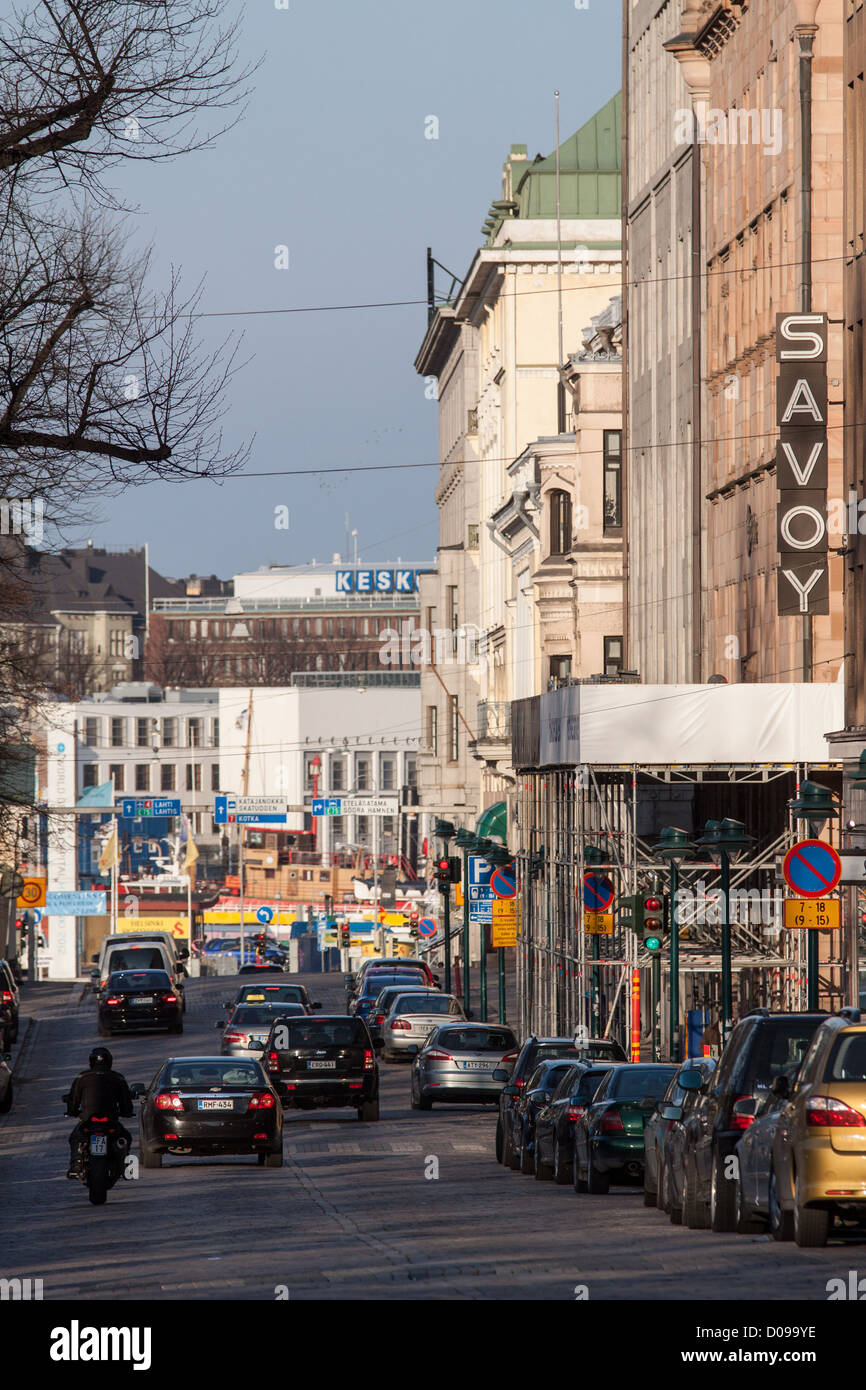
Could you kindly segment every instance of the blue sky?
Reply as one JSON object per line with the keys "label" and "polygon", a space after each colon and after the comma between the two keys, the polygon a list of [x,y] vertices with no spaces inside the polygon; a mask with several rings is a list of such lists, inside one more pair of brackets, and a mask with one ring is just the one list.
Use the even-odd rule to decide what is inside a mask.
{"label": "blue sky", "polygon": [[[205,276],[204,310],[225,311],[426,298],[425,247],[462,278],[476,248],[490,201],[500,195],[500,169],[512,143],[526,143],[530,159],[553,148],[553,91],[559,87],[563,139],[620,88],[620,6],[617,0],[592,0],[580,10],[572,0],[442,0],[430,5],[404,0],[290,0],[290,10],[276,10],[272,0],[245,0],[243,56],[264,55],[244,122],[210,150],[168,164],[133,166],[117,184],[142,207],[134,235],[155,245],[154,280],[179,265],[189,288]],[[205,320],[201,336],[213,342],[230,326],[244,332],[242,356],[253,358],[231,388],[224,434],[231,443],[256,435],[247,471],[337,469],[314,476],[150,485],[102,502],[99,515],[69,539],[121,547],[150,543],[151,563],[167,575],[230,573],[264,564],[328,560],[344,547],[346,511],[364,559],[430,559],[436,548],[435,467],[351,474],[351,466],[434,462],[438,452],[436,407],[411,367],[426,328],[426,308],[419,303],[408,307]],[[289,247],[289,270],[274,269],[274,247]],[[289,531],[274,528],[275,507],[290,508]],[[425,117],[438,117],[439,139],[425,139]]]}

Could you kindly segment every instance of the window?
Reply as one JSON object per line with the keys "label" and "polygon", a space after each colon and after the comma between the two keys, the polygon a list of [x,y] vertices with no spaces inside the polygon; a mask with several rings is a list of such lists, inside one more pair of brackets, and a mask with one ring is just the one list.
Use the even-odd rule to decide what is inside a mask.
{"label": "window", "polygon": [[124,769],[122,764],[109,766],[109,777],[113,778],[115,794],[124,790]]}
{"label": "window", "polygon": [[458,701],[456,696],[450,699],[449,732],[449,761],[456,762],[459,758],[459,735],[458,712]]}
{"label": "window", "polygon": [[149,721],[145,718],[136,718],[136,747],[147,747],[149,743]]}
{"label": "window", "polygon": [[479,547],[479,523],[473,523],[468,525],[467,532],[467,548],[470,550],[477,550]]}
{"label": "window", "polygon": [[407,756],[405,763],[406,786],[411,789],[418,787],[417,774],[417,759],[413,756]]}
{"label": "window", "polygon": [[149,792],[150,788],[149,764],[137,764],[135,767],[135,791]]}
{"label": "window", "polygon": [[174,791],[176,788],[176,768],[174,764],[162,764],[160,770],[160,788],[162,792]]}
{"label": "window", "polygon": [[356,786],[359,791],[365,791],[370,790],[370,761],[368,757],[358,757],[356,760]]}
{"label": "window", "polygon": [[435,705],[427,707],[427,744],[430,752],[434,755],[438,754],[438,707]]}
{"label": "window", "polygon": [[[321,779],[321,769],[319,755],[314,753],[305,755],[305,789],[311,792],[314,788],[314,779]],[[314,764],[314,759],[318,760]]]}
{"label": "window", "polygon": [[84,722],[85,727],[84,742],[86,746],[93,747],[98,746],[99,740],[99,720],[95,718],[86,718]]}
{"label": "window", "polygon": [[550,657],[550,677],[551,681],[559,681],[567,679],[571,673],[571,657],[568,655],[554,655]]}
{"label": "window", "polygon": [[186,791],[201,791],[201,764],[187,764],[186,769]]}
{"label": "window", "polygon": [[123,747],[125,740],[125,722],[123,718],[117,717],[112,717],[111,722],[111,747]]}
{"label": "window", "polygon": [[174,717],[167,717],[162,719],[162,747],[167,748],[177,746],[177,719]]}
{"label": "window", "polygon": [[124,656],[124,638],[125,634],[123,629],[111,629],[109,633],[109,655],[115,657],[120,657]]}
{"label": "window", "polygon": [[201,721],[198,717],[188,719],[188,734],[187,747],[198,747],[202,746],[202,738]]}
{"label": "window", "polygon": [[360,816],[356,818],[356,843],[367,846],[370,842],[370,818],[366,816]]}
{"label": "window", "polygon": [[220,790],[219,782],[220,780],[219,776],[220,768],[219,763],[211,763],[211,790],[217,792]]}
{"label": "window", "polygon": [[621,636],[608,636],[603,638],[604,648],[604,674],[608,676],[616,676],[622,671],[623,657],[622,651],[623,645],[623,640]]}
{"label": "window", "polygon": [[212,747],[217,749],[220,745],[220,723],[219,718],[214,718],[212,721]]}
{"label": "window", "polygon": [[550,493],[550,555],[564,555],[569,553],[571,548],[572,516],[571,498],[565,491],[557,490]]}
{"label": "window", "polygon": [[[333,847],[338,843],[345,843],[345,818],[341,816],[336,817],[328,817],[331,833],[331,843]],[[326,879],[329,876],[325,875]]]}
{"label": "window", "polygon": [[447,601],[448,627],[452,634],[452,649],[456,654],[457,646],[457,634],[459,626],[459,599],[457,586],[447,586]]}
{"label": "window", "polygon": [[341,757],[332,757],[330,763],[330,789],[333,791],[342,791],[346,789],[345,780],[345,760]]}
{"label": "window", "polygon": [[391,791],[395,790],[396,784],[396,762],[393,756],[382,755],[380,762],[380,778],[379,789],[383,791]]}
{"label": "window", "polygon": [[622,527],[622,488],[621,465],[621,430],[605,430],[603,434],[603,531],[619,531]]}
{"label": "window", "polygon": [[88,788],[98,785],[98,765],[95,763],[87,763],[83,765],[83,787]]}

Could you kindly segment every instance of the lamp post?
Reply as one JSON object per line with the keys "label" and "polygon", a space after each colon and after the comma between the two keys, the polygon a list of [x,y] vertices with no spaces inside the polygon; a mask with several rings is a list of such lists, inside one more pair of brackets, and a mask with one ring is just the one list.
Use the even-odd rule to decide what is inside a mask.
{"label": "lamp post", "polygon": [[754,837],[747,834],[743,822],[729,818],[719,822],[711,820],[706,822],[703,836],[695,842],[697,846],[707,850],[713,863],[719,867],[723,905],[723,914],[721,938],[722,997],[721,1002],[720,1037],[721,1047],[725,1046],[732,1024],[732,952],[730,910],[730,864],[732,859],[736,860],[754,841]]}
{"label": "lamp post", "polygon": [[[859,1007],[860,991],[860,912],[857,886],[852,884],[849,890],[849,915],[850,919],[848,937],[848,1002],[855,1007]],[[850,790],[866,791],[866,748],[860,754],[857,770],[850,783]],[[850,847],[850,840],[863,830],[864,826],[856,820],[847,822],[846,828]],[[862,822],[862,811],[858,821]]]}
{"label": "lamp post", "polygon": [[679,1015],[679,926],[677,912],[679,860],[693,858],[694,848],[686,831],[673,827],[664,827],[661,832],[660,840],[653,848],[653,852],[669,863],[671,908],[669,973],[669,1024],[671,1061],[681,1062]]}
{"label": "lamp post", "polygon": [[464,866],[463,871],[464,924],[463,935],[463,959],[464,963],[463,978],[464,1010],[468,1018],[470,1010],[470,989],[469,970],[470,936],[468,865],[469,853],[474,850],[477,842],[473,833],[461,827],[454,837],[454,844],[463,851]]}
{"label": "lamp post", "polygon": [[[834,800],[832,792],[822,785],[805,779],[800,785],[797,796],[788,801],[788,808],[798,819],[805,820],[811,837],[818,839],[829,818],[840,815],[840,809]],[[807,1009],[814,1012],[818,1007],[818,968],[819,964],[818,935],[816,930],[807,929]]]}
{"label": "lamp post", "polygon": [[[592,1036],[599,1037],[601,1032],[599,972],[600,948],[599,934],[594,932],[592,938],[591,996],[592,1000]],[[607,857],[603,851],[593,844],[586,844],[583,849],[583,861],[584,867],[593,868],[607,862]],[[582,882],[579,886],[579,891],[583,894],[584,886]]]}
{"label": "lamp post", "polygon": [[[444,900],[443,905],[444,920],[443,927],[445,942],[444,982],[446,996],[451,994],[451,937],[450,914],[450,899],[451,895],[449,886],[449,891],[443,895]],[[450,840],[455,837],[456,831],[453,823],[437,818],[434,828],[434,837],[444,840],[445,848],[445,855],[448,856]]]}

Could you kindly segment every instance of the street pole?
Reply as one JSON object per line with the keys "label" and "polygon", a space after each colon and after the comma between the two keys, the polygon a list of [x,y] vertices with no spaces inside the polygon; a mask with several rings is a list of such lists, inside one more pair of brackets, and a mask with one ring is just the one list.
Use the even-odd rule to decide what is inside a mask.
{"label": "street pole", "polygon": [[480,1018],[482,1022],[487,1022],[487,923],[483,920],[479,922],[480,942]]}
{"label": "street pole", "polygon": [[498,1006],[499,1022],[503,1025],[506,1021],[506,1002],[505,979],[505,947],[498,947]]}
{"label": "street pole", "polygon": [[[446,995],[451,995],[451,943],[450,908],[451,888],[449,883],[447,891],[443,896],[445,951],[444,974],[444,991]],[[446,840],[446,850],[448,845]]]}
{"label": "street pole", "polygon": [[670,864],[671,912],[669,980],[669,1011],[670,1051],[671,1061],[680,1062],[679,1017],[679,927],[677,911],[678,885],[678,867],[676,860],[672,858]]}
{"label": "street pole", "polygon": [[810,929],[806,931],[807,943],[807,1011],[817,1011],[819,994],[818,983],[818,931]]}
{"label": "street pole", "polygon": [[661,999],[661,958],[659,953],[654,953],[651,962],[651,1023],[652,1057],[653,1062],[658,1062],[660,1057],[660,1021]]}
{"label": "street pole", "polygon": [[463,952],[463,979],[464,1011],[468,1019],[470,1010],[470,982],[469,965],[470,943],[470,928],[469,857],[468,850],[464,849],[463,854],[464,867],[463,880],[464,909]]}
{"label": "street pole", "polygon": [[732,1022],[732,962],[730,908],[730,863],[728,853],[724,850],[720,852],[721,885],[723,904],[723,914],[721,936],[721,957],[722,985],[720,1043],[723,1049],[727,1041]]}

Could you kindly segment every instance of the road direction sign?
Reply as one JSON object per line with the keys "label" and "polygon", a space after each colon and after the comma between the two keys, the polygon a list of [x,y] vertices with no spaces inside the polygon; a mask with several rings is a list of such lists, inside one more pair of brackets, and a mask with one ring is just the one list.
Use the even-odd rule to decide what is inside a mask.
{"label": "road direction sign", "polygon": [[256,910],[256,917],[259,922],[267,926],[273,919],[273,911],[270,907],[263,905]]}
{"label": "road direction sign", "polygon": [[789,849],[783,861],[782,870],[786,882],[796,897],[816,899],[823,898],[830,894],[840,881],[842,870],[842,864],[838,852],[830,845],[815,838],[798,842]]}
{"label": "road direction sign", "polygon": [[423,918],[418,921],[417,926],[420,936],[426,938],[433,937],[438,929],[435,920],[431,918]]}
{"label": "road direction sign", "polygon": [[122,816],[126,819],[179,817],[181,813],[181,804],[179,799],[169,798],[161,799],[122,799]]}
{"label": "road direction sign", "polygon": [[326,816],[339,816],[343,813],[342,808],[343,803],[341,798],[314,798],[312,802],[311,812],[313,817]]}
{"label": "road direction sign", "polygon": [[516,895],[516,876],[510,867],[495,868],[490,879],[490,887],[495,898],[502,899],[513,899]]}
{"label": "road direction sign", "polygon": [[105,891],[49,891],[46,895],[45,911],[48,915],[89,916],[107,915],[106,896]]}
{"label": "road direction sign", "polygon": [[614,896],[614,889],[609,879],[592,872],[586,872],[584,876],[584,907],[586,911],[593,913],[604,913],[611,906]]}
{"label": "road direction sign", "polygon": [[784,904],[784,926],[789,929],[827,930],[840,928],[841,911],[841,905],[839,899],[809,900],[788,898]]}
{"label": "road direction sign", "polygon": [[355,798],[342,798],[342,810],[337,814],[363,816],[388,816],[397,814],[398,803],[396,797],[377,797]]}
{"label": "road direction sign", "polygon": [[288,817],[288,804],[285,798],[258,796],[253,798],[227,795],[216,795],[214,806],[214,821],[218,824],[285,824]]}

